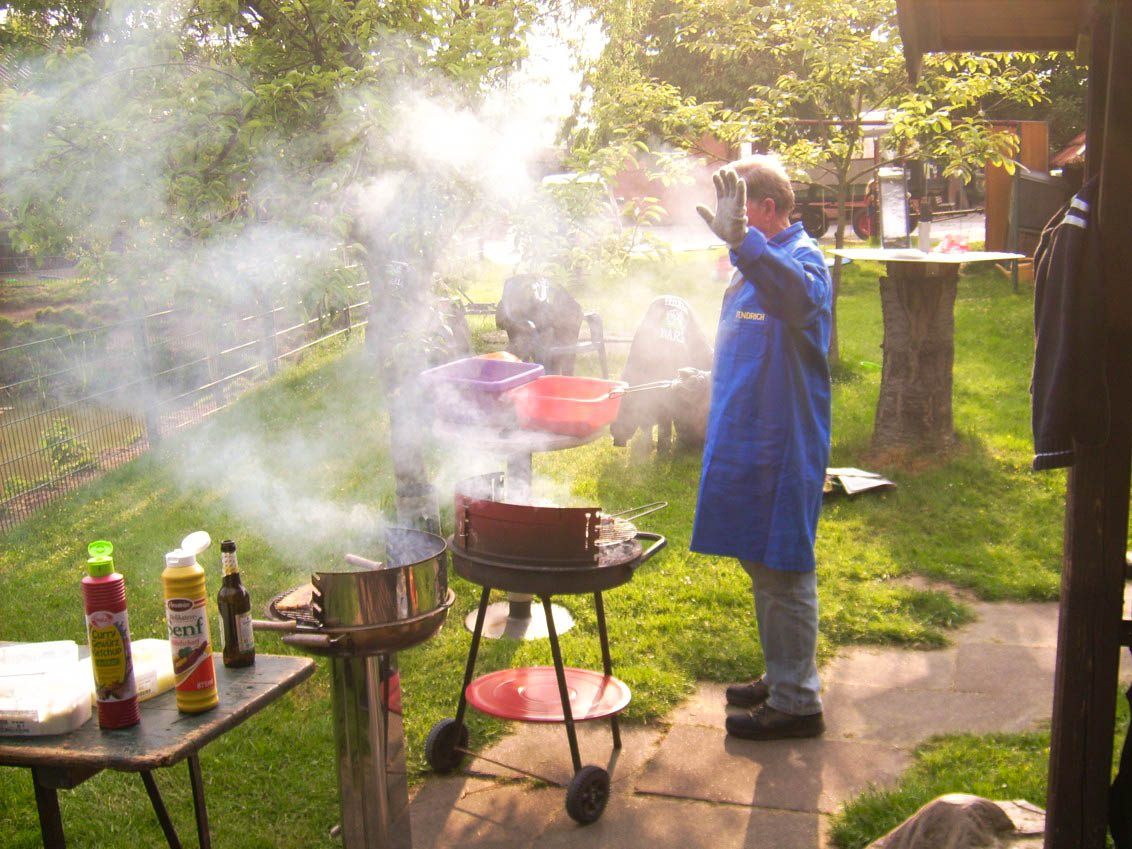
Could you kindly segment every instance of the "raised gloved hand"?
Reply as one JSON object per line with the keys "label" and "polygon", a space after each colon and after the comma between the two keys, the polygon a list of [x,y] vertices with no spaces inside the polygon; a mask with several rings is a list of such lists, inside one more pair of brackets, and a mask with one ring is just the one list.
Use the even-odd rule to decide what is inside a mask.
{"label": "raised gloved hand", "polygon": [[717,196],[715,213],[703,205],[697,205],[697,211],[714,233],[732,248],[737,248],[747,233],[746,200],[746,183],[732,168],[722,168],[712,176]]}

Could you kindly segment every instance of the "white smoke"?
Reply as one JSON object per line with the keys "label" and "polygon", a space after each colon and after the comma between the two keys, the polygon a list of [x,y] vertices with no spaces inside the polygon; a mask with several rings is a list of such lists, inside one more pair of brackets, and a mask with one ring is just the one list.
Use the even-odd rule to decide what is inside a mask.
{"label": "white smoke", "polygon": [[[334,227],[308,226],[281,211],[307,210],[312,218],[355,215],[357,226],[388,235],[438,212],[406,208],[406,195],[421,174],[441,180],[455,174],[471,204],[506,211],[536,197],[539,176],[530,161],[553,142],[580,81],[572,54],[550,30],[536,32],[530,62],[474,110],[456,104],[436,81],[395,81],[394,92],[342,91],[342,103],[390,102],[393,118],[376,149],[400,152],[401,160],[384,169],[353,174],[328,165],[324,173],[293,170],[287,156],[316,149],[323,138],[293,138],[248,167],[249,181],[239,198],[217,197],[207,227],[171,201],[170,182],[192,178],[178,172],[179,163],[191,162],[199,144],[221,147],[229,132],[223,122],[202,123],[199,98],[215,98],[216,115],[238,106],[249,90],[237,76],[184,62],[170,45],[181,24],[182,3],[139,3],[117,8],[81,64],[45,63],[35,71],[35,89],[6,111],[0,154],[0,177],[6,197],[54,208],[61,225],[103,254],[103,269],[147,296],[177,291],[213,308],[260,299],[271,302],[300,289],[313,274],[343,262]],[[224,485],[231,508],[279,545],[381,528],[384,519],[375,505],[342,504],[315,473],[338,447],[335,440],[245,433],[190,451],[195,461],[179,465],[176,471],[186,485]],[[461,446],[438,449],[437,496],[446,500],[459,479],[506,464],[502,456]],[[369,112],[357,107],[358,126],[336,126],[337,141],[374,132]],[[75,167],[55,174],[37,166],[54,151],[74,156]],[[323,209],[311,207],[312,181],[329,187],[337,205]],[[143,399],[145,381],[136,377],[137,407],[154,407],[157,399]],[[138,119],[125,131],[117,120],[124,114]],[[541,497],[566,501],[568,492]]]}

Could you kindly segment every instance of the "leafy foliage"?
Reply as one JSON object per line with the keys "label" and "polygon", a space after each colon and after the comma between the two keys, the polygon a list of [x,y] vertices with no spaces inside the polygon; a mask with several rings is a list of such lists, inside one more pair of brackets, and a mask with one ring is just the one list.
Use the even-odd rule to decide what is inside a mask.
{"label": "leafy foliage", "polygon": [[95,459],[89,446],[77,436],[74,429],[69,422],[62,418],[55,418],[41,435],[41,444],[47,451],[54,469],[57,474],[67,474],[94,466]]}
{"label": "leafy foliage", "polygon": [[[669,145],[695,153],[707,133],[732,144],[751,143],[755,149],[777,152],[802,178],[830,186],[839,204],[836,245],[843,246],[851,183],[868,181],[876,168],[850,169],[865,137],[863,118],[878,118],[889,123],[884,140],[888,160],[914,156],[934,162],[945,175],[968,178],[987,162],[1009,166],[1018,144],[1012,132],[994,127],[987,112],[1009,103],[1030,106],[1043,100],[1045,76],[1038,72],[1036,55],[935,55],[924,58],[921,81],[913,86],[908,79],[892,0],[778,0],[754,6],[736,6],[711,0],[657,0],[625,8],[617,2],[595,3],[609,29],[609,44],[588,78],[595,89],[584,120],[579,119],[575,143],[583,146],[618,135],[658,148]],[[838,362],[836,327],[830,361]],[[836,293],[841,266],[834,267]]]}

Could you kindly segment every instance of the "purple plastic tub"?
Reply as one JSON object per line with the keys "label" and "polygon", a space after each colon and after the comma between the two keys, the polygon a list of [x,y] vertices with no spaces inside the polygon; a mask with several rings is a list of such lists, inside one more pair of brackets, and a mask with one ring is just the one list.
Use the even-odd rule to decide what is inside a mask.
{"label": "purple plastic tub", "polygon": [[471,425],[494,425],[514,420],[513,403],[505,393],[544,375],[544,368],[540,364],[510,361],[490,358],[471,357],[454,361],[422,372],[421,377],[424,384],[434,390],[434,401],[437,415],[448,421]]}

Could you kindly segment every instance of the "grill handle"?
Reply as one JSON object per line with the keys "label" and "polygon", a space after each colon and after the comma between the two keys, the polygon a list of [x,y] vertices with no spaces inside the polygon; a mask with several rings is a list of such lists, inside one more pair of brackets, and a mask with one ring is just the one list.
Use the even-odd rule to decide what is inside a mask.
{"label": "grill handle", "polygon": [[632,568],[634,572],[656,553],[663,549],[667,544],[666,538],[662,535],[648,532],[638,531],[635,538],[642,540],[653,540],[654,542],[642,555],[637,562]]}
{"label": "grill handle", "polygon": [[270,631],[291,632],[296,631],[299,622],[292,620],[279,621],[275,620],[265,620],[253,619],[251,623],[254,630]]}
{"label": "grill handle", "polygon": [[325,654],[333,649],[338,643],[339,637],[327,634],[305,633],[293,633],[285,635],[282,639],[285,644],[317,654]]}

